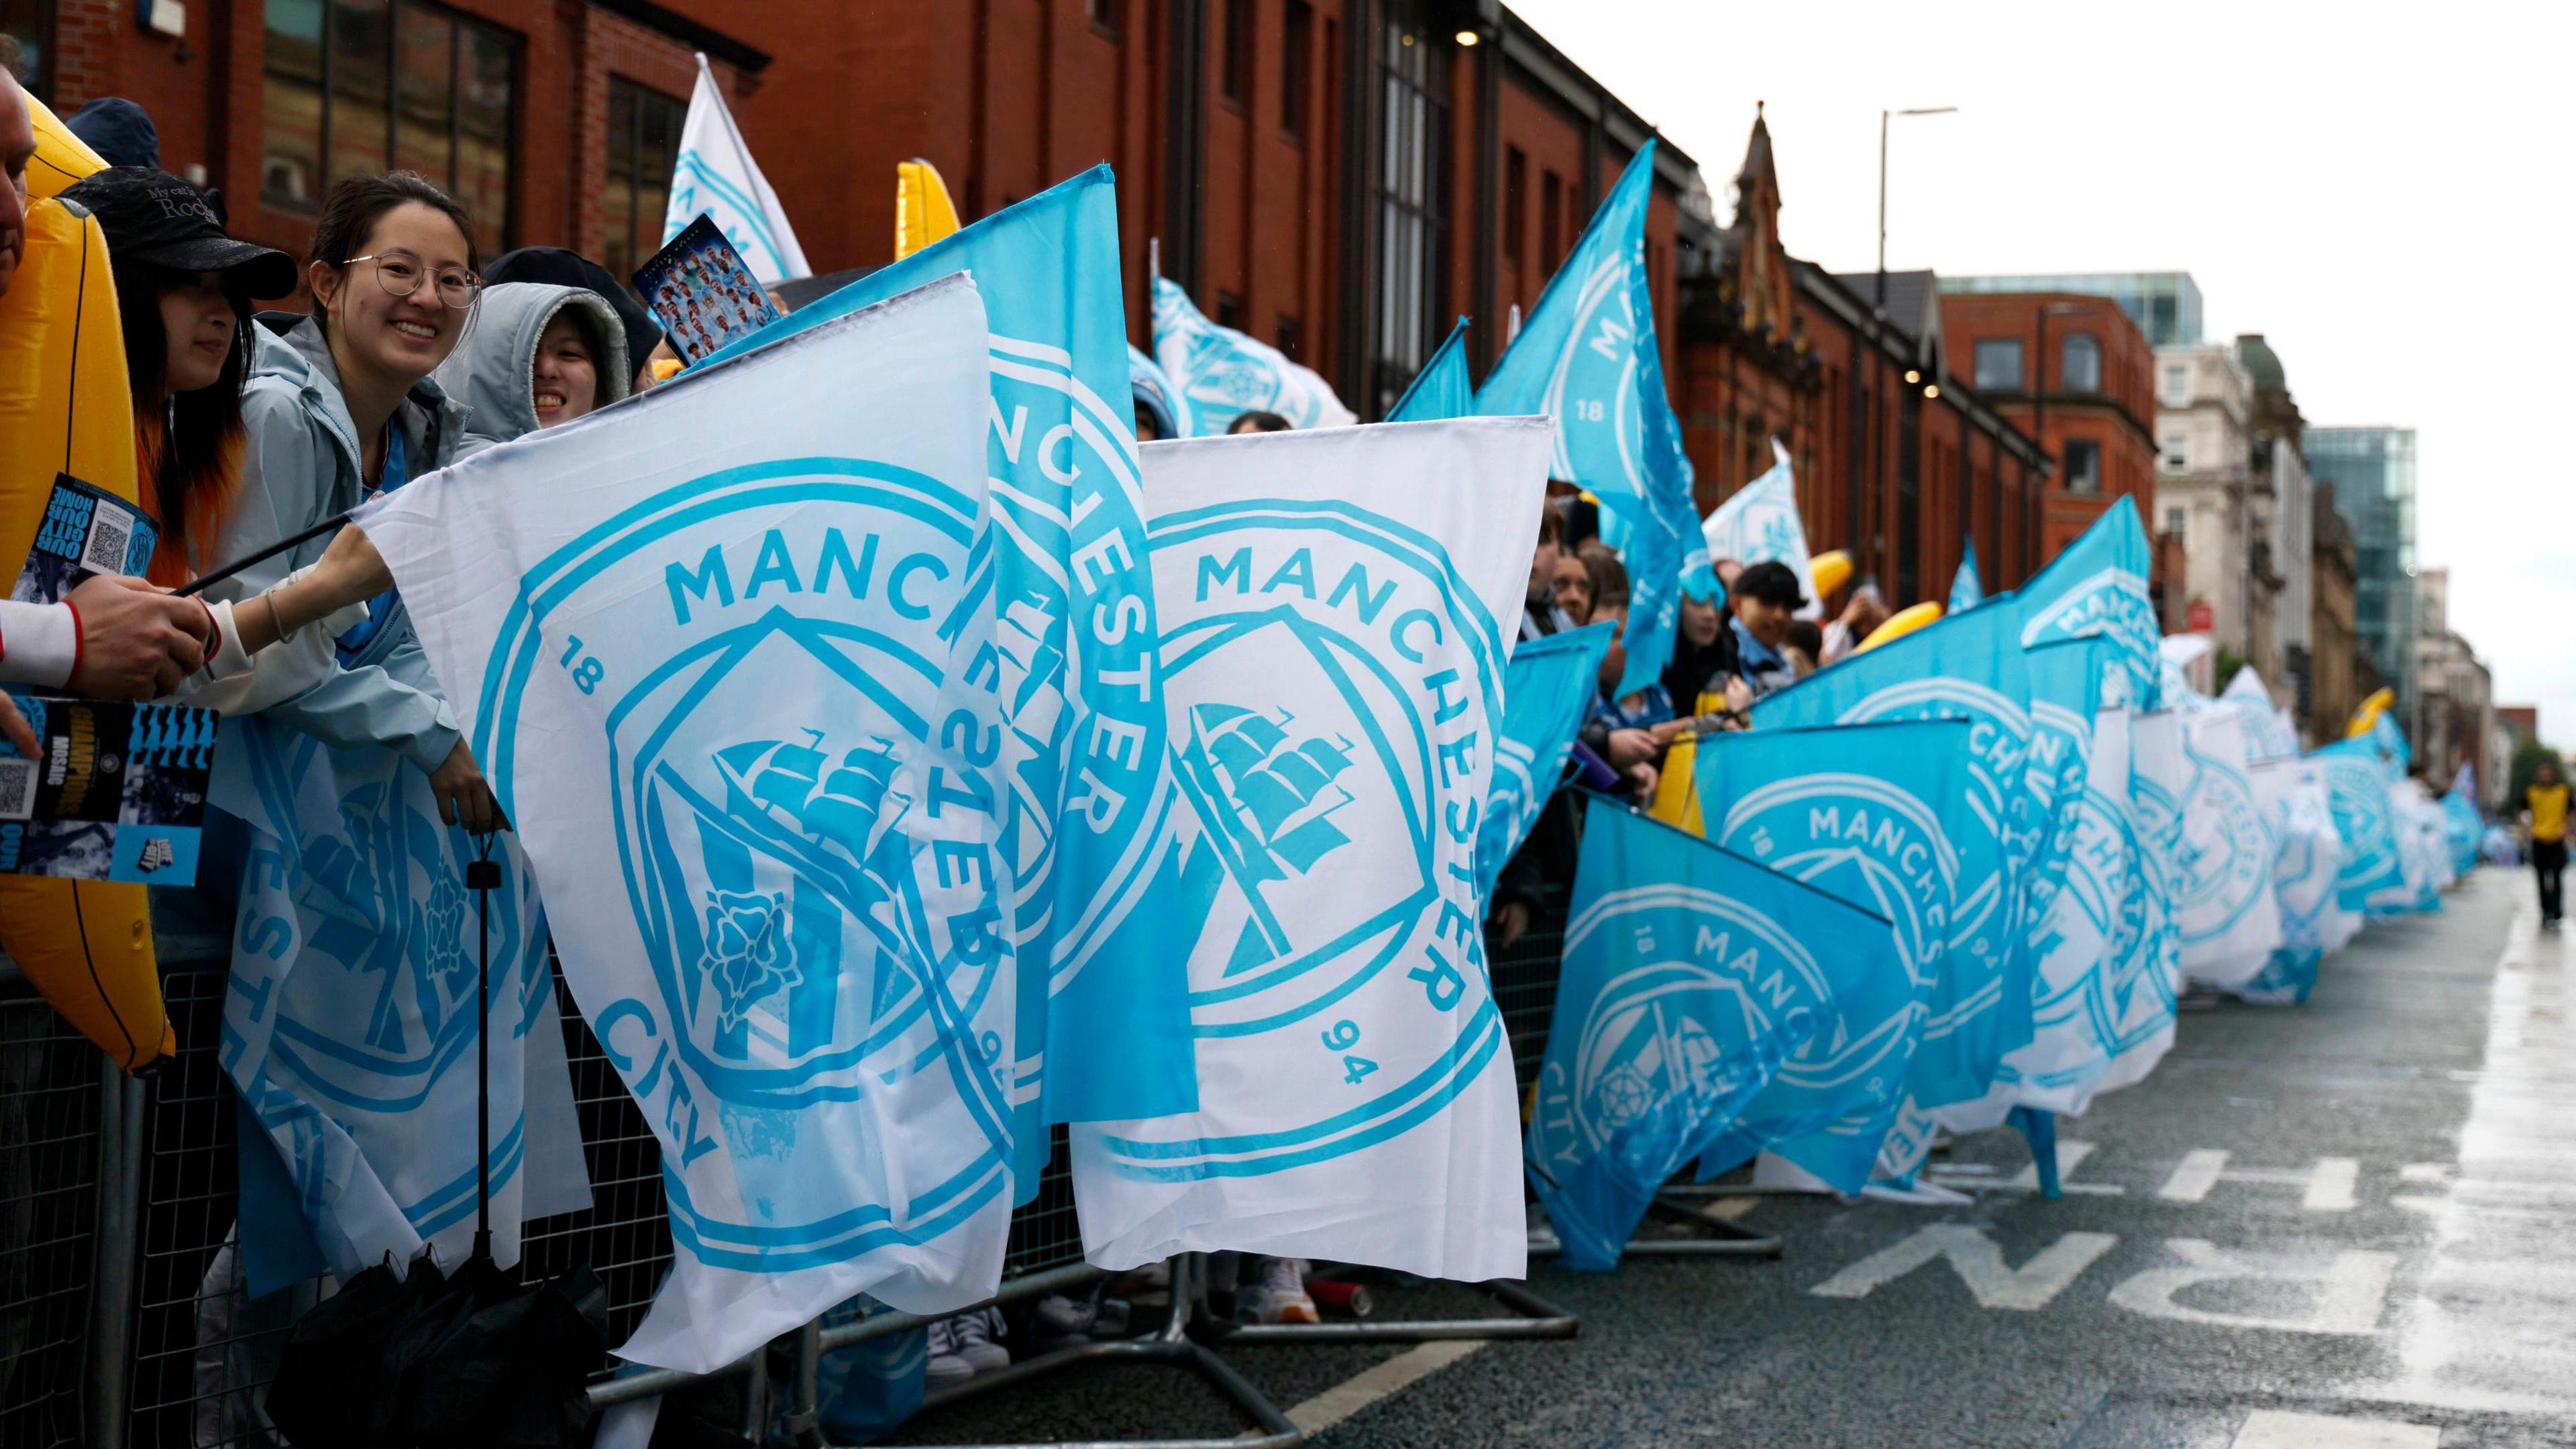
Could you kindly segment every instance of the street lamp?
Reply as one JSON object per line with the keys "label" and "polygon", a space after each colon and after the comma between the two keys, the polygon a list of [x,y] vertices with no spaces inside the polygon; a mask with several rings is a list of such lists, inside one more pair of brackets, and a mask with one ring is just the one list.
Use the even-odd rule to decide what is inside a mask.
{"label": "street lamp", "polygon": [[1940,106],[1890,110],[1882,109],[1879,179],[1878,243],[1874,306],[1883,313],[1886,301],[1887,169],[1889,124],[1892,117],[1914,117],[1957,113],[1957,106]]}

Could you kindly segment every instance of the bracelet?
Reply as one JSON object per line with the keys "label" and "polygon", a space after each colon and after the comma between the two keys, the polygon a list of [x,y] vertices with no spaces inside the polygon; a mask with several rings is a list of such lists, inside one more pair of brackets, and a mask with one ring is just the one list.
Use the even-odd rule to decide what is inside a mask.
{"label": "bracelet", "polygon": [[282,623],[274,596],[274,588],[262,592],[261,597],[266,603],[271,617],[272,627],[281,643],[288,634]]}

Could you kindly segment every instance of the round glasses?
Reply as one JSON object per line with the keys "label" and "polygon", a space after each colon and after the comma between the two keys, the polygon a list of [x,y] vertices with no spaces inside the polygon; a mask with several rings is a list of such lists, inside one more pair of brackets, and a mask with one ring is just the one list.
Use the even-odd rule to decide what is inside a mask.
{"label": "round glasses", "polygon": [[[418,259],[406,253],[373,254],[347,259],[342,266],[353,266],[360,262],[373,262],[380,285],[392,297],[409,297],[418,290],[430,271]],[[470,310],[484,284],[481,279],[463,268],[448,268],[435,272],[435,290],[442,303],[453,310]]]}

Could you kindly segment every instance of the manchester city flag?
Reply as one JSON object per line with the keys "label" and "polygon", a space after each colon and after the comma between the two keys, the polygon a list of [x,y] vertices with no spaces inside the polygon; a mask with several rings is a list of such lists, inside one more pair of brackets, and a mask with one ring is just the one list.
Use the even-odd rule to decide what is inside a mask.
{"label": "manchester city flag", "polygon": [[1549,476],[1578,484],[1600,500],[1603,540],[1622,552],[1632,587],[1620,696],[1640,691],[1657,680],[1670,658],[1682,590],[1706,598],[1717,589],[1693,497],[1692,474],[1665,388],[1643,245],[1656,143],[1649,139],[1627,168],[1477,394],[1476,410],[1487,415],[1548,414],[1558,425]]}
{"label": "manchester city flag", "polygon": [[2129,864],[2138,881],[2139,931],[2121,940],[2125,949],[2112,959],[2107,991],[2116,1009],[2111,1063],[2094,1090],[2106,1091],[2144,1079],[2170,1046],[2182,980],[2176,917],[2177,870],[2184,848],[2182,808],[2189,782],[2179,714],[2167,709],[2130,716],[2132,771],[2130,799],[2136,847]]}
{"label": "manchester city flag", "polygon": [[1971,540],[1963,542],[1963,554],[1953,579],[1946,607],[1947,614],[1955,615],[1975,608],[1985,597],[1978,571],[1974,544]]}
{"label": "manchester city flag", "polygon": [[1099,166],[908,256],[799,311],[710,361],[743,354],[960,270],[977,277],[991,329],[988,463],[994,519],[995,669],[1008,726],[999,741],[1020,987],[1013,1090],[1018,1191],[1026,1201],[1049,1154],[1044,1124],[1186,1111],[1196,1100],[1184,985],[1161,967],[1180,944],[1167,933],[1165,900],[1179,891],[1176,798],[1170,781],[1132,419],[1112,174]]}
{"label": "manchester city flag", "polygon": [[1002,712],[984,434],[992,409],[986,313],[971,281],[955,276],[480,455],[378,500],[358,519],[391,565],[432,663],[540,880],[572,994],[660,1140],[675,1262],[652,1311],[619,1354],[640,1362],[709,1373],[859,1291],[911,1312],[944,1313],[988,1297],[1000,1272],[1010,1206],[1015,995]]}
{"label": "manchester city flag", "polygon": [[1476,846],[1477,899],[1488,900],[1504,865],[1525,841],[1557,787],[1588,708],[1596,697],[1598,669],[1610,643],[1611,625],[1602,623],[1516,644],[1506,676],[1505,709],[1495,749],[1492,777]]}
{"label": "manchester city flag", "polygon": [[1190,804],[1182,873],[1196,895],[1167,921],[1185,943],[1167,963],[1190,987],[1200,1087],[1197,1111],[1072,1128],[1074,1181],[1089,1261],[1118,1270],[1205,1248],[1336,1259],[1466,1280],[1520,1276],[1526,1258],[1513,1071],[1485,963],[1476,853],[1504,712],[1505,674],[1537,529],[1552,427],[1545,418],[1475,419],[1158,443],[1144,449],[1164,683],[1175,772]]}
{"label": "manchester city flag", "polygon": [[2115,645],[2111,662],[2126,688],[2124,703],[2141,710],[2157,708],[2161,685],[2161,635],[2147,584],[2152,555],[2133,501],[2123,495],[2093,525],[2017,591],[2023,613],[2025,646],[2063,638],[2106,637]]}
{"label": "manchester city flag", "polygon": [[2296,732],[2286,711],[2275,705],[2268,688],[2250,665],[2240,669],[2218,697],[2218,703],[2237,710],[2242,715],[2250,758],[2256,762],[2296,757],[2300,753]]}
{"label": "manchester city flag", "polygon": [[2175,920],[2180,963],[2187,979],[2220,988],[2239,987],[2261,971],[2283,939],[2273,872],[2278,843],[2252,779],[2243,713],[2229,707],[2205,703],[2181,713],[2186,782],[2181,811],[2182,849],[2171,863],[2175,888]]}
{"label": "manchester city flag", "polygon": [[703,52],[696,56],[697,78],[685,119],[668,197],[662,240],[666,245],[701,213],[707,213],[760,281],[768,284],[809,275],[811,270],[777,197],[743,140]]}
{"label": "manchester city flag", "polygon": [[1284,417],[1296,430],[1343,426],[1358,421],[1320,375],[1290,360],[1277,349],[1205,317],[1176,283],[1157,275],[1152,282],[1152,333],[1155,358],[1188,402],[1193,436],[1222,435],[1234,418],[1247,411],[1269,411]]}
{"label": "manchester city flag", "polygon": [[[1745,565],[1766,561],[1784,562],[1803,585],[1813,577],[1809,548],[1798,507],[1790,454],[1775,436],[1771,443],[1774,465],[1719,504],[1702,522],[1702,535],[1710,559],[1732,559]],[[1821,591],[1807,586],[1808,597],[1798,616],[1812,619],[1821,617]]]}
{"label": "manchester city flag", "polygon": [[1804,729],[1773,727],[1707,736],[1697,753],[1697,782],[1708,838],[1888,920],[1887,952],[1829,960],[1841,1029],[1808,1042],[1702,1156],[1701,1176],[1714,1176],[1770,1147],[1846,1194],[1861,1191],[1897,1111],[1931,1003],[1947,970],[1963,862],[1955,841],[1973,830],[1968,804],[1972,724],[1954,718]]}
{"label": "manchester city flag", "polygon": [[2388,782],[2377,745],[2368,737],[2334,741],[2307,756],[2323,767],[2331,813],[2344,849],[2337,876],[2338,903],[2344,912],[2367,913],[2412,900],[2404,879],[2391,812]]}
{"label": "manchester city flag", "polygon": [[2256,976],[2232,989],[2242,1000],[2270,1004],[2303,1004],[2317,980],[2322,959],[2347,941],[2359,919],[2340,910],[2334,886],[2343,849],[2333,821],[2321,764],[2294,758],[2263,761],[2251,771],[2258,795],[2275,814],[2278,844],[2272,876],[2284,939]]}
{"label": "manchester city flag", "polygon": [[1469,321],[1461,316],[1446,339],[1416,375],[1386,417],[1389,422],[1433,421],[1469,416],[1474,410],[1464,343]]}
{"label": "manchester city flag", "polygon": [[1870,968],[1898,976],[1887,922],[1751,860],[1602,800],[1589,809],[1563,949],[1563,968],[1526,1140],[1527,1171],[1572,1268],[1597,1271],[1612,1269],[1655,1192],[1772,1079],[1785,1058],[1818,1036],[1842,1032],[1835,981]]}

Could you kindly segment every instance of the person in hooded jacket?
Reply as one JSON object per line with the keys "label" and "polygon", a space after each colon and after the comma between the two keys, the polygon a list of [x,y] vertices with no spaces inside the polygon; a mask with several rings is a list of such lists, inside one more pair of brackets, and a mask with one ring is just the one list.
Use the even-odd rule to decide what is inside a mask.
{"label": "person in hooded jacket", "polygon": [[535,283],[489,285],[482,293],[474,328],[433,376],[449,397],[463,400],[469,408],[465,434],[455,453],[460,459],[534,431],[568,421],[629,396],[634,370],[629,364],[625,330],[610,302],[590,289]]}

